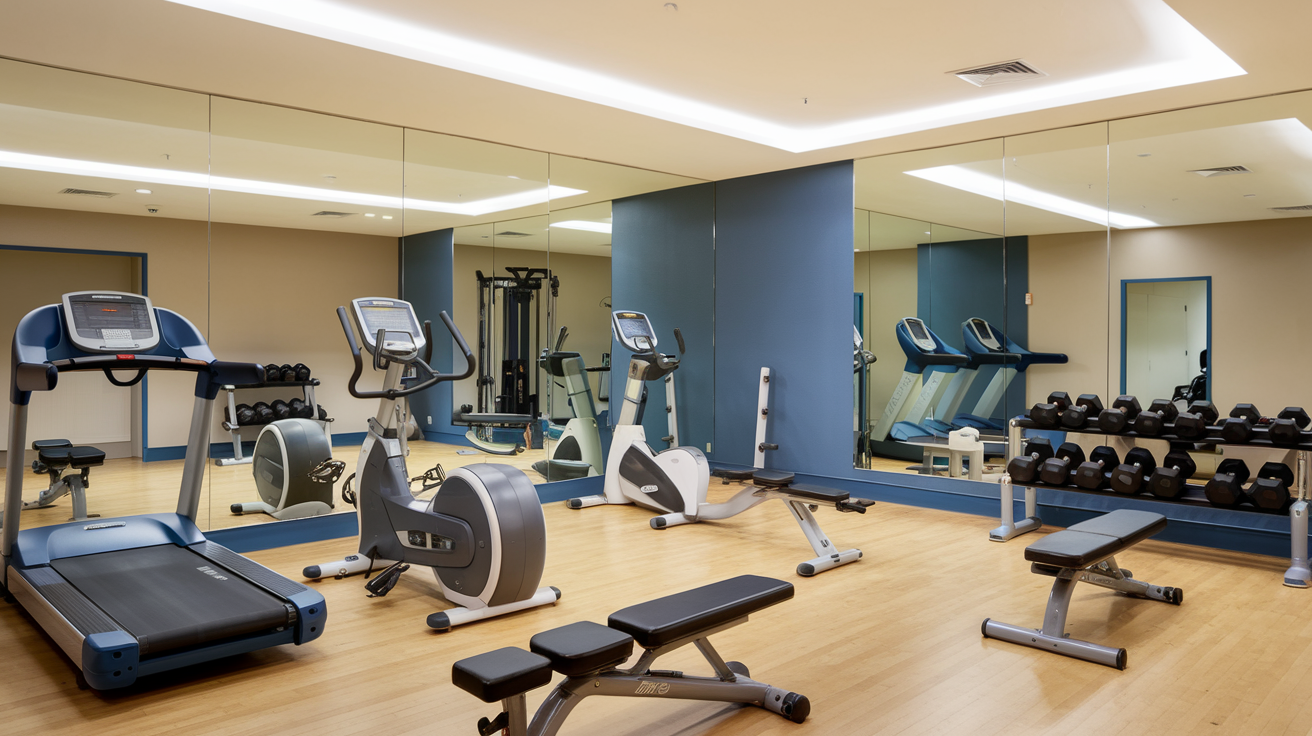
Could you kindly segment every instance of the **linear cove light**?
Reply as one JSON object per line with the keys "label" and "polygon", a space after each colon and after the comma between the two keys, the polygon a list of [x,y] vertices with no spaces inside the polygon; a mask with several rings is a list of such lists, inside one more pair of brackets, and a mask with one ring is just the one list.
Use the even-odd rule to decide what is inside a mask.
{"label": "linear cove light", "polygon": [[1139,66],[1093,76],[1031,84],[1020,90],[812,128],[794,128],[604,74],[543,59],[406,22],[367,9],[327,0],[169,0],[170,2],[578,99],[794,152],[804,152],[952,125],[1242,75],[1246,72],[1162,0],[1121,0],[1140,21],[1130,32],[1142,35],[1157,57]]}
{"label": "linear cove light", "polygon": [[551,223],[550,227],[587,231],[608,234],[612,232],[612,224],[578,220],[570,220],[555,223]]}
{"label": "linear cove light", "polygon": [[307,200],[389,208],[418,210],[470,216],[477,216],[544,203],[552,199],[560,199],[585,193],[587,191],[560,186],[552,186],[462,203],[454,203],[371,194],[210,175],[200,173],[60,158],[0,150],[0,167],[162,184]]}
{"label": "linear cove light", "polygon": [[903,172],[912,176],[1001,201],[1025,205],[1105,226],[1110,225],[1122,229],[1148,227],[1156,227],[1157,223],[1140,217],[1111,212],[1105,209],[1037,190],[1027,186],[991,176],[956,164]]}

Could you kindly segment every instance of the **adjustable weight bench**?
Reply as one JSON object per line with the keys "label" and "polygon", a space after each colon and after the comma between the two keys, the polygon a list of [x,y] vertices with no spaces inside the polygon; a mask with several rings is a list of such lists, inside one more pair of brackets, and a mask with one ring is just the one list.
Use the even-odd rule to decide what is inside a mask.
{"label": "adjustable weight bench", "polygon": [[[90,468],[103,465],[106,456],[102,450],[89,446],[74,446],[66,439],[48,440],[37,440],[32,443],[32,449],[37,451],[38,457],[32,464],[32,471],[37,474],[47,474],[51,477],[49,487],[41,491],[36,501],[23,502],[23,509],[48,508],[65,495],[70,495],[74,514],[69,521],[79,521],[100,515],[87,513],[85,490],[89,485]],[[81,472],[64,476],[64,471],[70,469]]]}
{"label": "adjustable weight bench", "polygon": [[466,433],[466,437],[474,447],[489,454],[506,455],[516,455],[525,451],[526,442],[507,443],[494,441],[490,436],[493,429],[517,429],[525,433],[536,420],[532,415],[503,413],[476,413],[472,411],[472,405],[461,405],[459,410],[453,412],[452,425],[471,427]]}
{"label": "adjustable weight bench", "polygon": [[1132,578],[1131,571],[1119,568],[1113,555],[1165,530],[1167,522],[1163,515],[1141,511],[1121,509],[1088,520],[1047,536],[1025,548],[1025,558],[1032,562],[1031,571],[1056,578],[1047,605],[1042,629],[1036,630],[985,619],[982,626],[982,635],[1097,663],[1123,670],[1128,662],[1125,648],[1112,648],[1070,638],[1064,631],[1072,594],[1076,583],[1083,581],[1141,598],[1147,598],[1179,605],[1184,597],[1180,588],[1156,586]]}
{"label": "adjustable weight bench", "polygon": [[851,499],[848,493],[828,488],[792,484],[795,477],[794,473],[760,469],[749,471],[717,471],[726,482],[733,480],[748,482],[748,486],[725,502],[713,504],[701,503],[695,516],[684,513],[673,513],[652,517],[649,523],[652,528],[659,529],[702,521],[728,519],[771,499],[781,499],[801,528],[817,557],[797,565],[798,574],[807,577],[861,559],[862,551],[855,548],[837,551],[811,512],[821,505],[832,506],[840,512],[863,513],[876,502],[868,499]]}
{"label": "adjustable weight bench", "polygon": [[[746,622],[749,614],[793,597],[792,584],[759,576],[745,575],[622,609],[610,616],[606,627],[586,620],[533,635],[529,652],[517,647],[508,647],[458,661],[453,665],[452,683],[489,703],[500,701],[504,710],[494,719],[482,718],[478,726],[480,736],[503,732],[509,736],[554,736],[576,704],[589,695],[665,698],[751,704],[771,711],[800,724],[811,711],[807,697],[750,679],[747,667],[739,662],[725,662],[709,642],[708,636]],[[715,677],[690,676],[678,671],[650,669],[657,657],[689,644],[695,644],[715,671]],[[548,696],[529,723],[526,708],[526,692],[549,683],[554,669],[566,677]],[[635,643],[645,651],[629,669],[619,669],[631,656]]]}

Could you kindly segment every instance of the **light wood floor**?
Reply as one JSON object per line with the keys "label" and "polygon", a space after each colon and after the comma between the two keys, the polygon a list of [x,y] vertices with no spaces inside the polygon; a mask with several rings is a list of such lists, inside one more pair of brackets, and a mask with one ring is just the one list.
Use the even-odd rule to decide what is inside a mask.
{"label": "light wood floor", "polygon": [[[796,598],[752,616],[750,622],[712,637],[724,658],[745,661],[755,678],[808,695],[814,705],[811,719],[799,726],[755,708],[689,702],[610,698],[589,699],[572,714],[561,734],[606,736],[952,734],[1305,734],[1312,730],[1312,620],[1312,592],[1284,588],[1279,582],[1286,560],[1147,541],[1119,559],[1142,579],[1185,589],[1184,606],[1130,599],[1087,585],[1077,592],[1068,630],[1073,636],[1130,649],[1126,672],[979,637],[983,617],[1038,627],[1051,579],[1030,574],[1021,550],[1037,533],[1003,545],[986,541],[994,519],[880,503],[863,516],[820,510],[817,515],[836,544],[863,548],[865,559],[808,580],[795,576],[794,567],[812,554],[781,503],[768,503],[735,519],[658,531],[647,528],[648,513],[630,506],[571,511],[556,503],[545,507],[550,537],[545,583],[563,589],[559,604],[438,634],[425,628],[425,616],[448,605],[433,598],[436,586],[426,571],[412,570],[386,599],[366,599],[360,578],[315,583],[328,600],[330,615],[325,636],[305,646],[264,651],[153,678],[121,693],[77,691],[72,668],[17,607],[0,605],[0,656],[7,684],[0,691],[0,733],[15,734],[94,732],[98,734],[376,734],[473,735],[477,718],[497,711],[449,684],[451,664],[460,658],[507,645],[525,646],[533,633],[582,619],[600,622],[620,607],[746,572],[776,577],[796,584]],[[295,579],[303,566],[354,551],[354,540],[343,539],[254,553],[251,557]],[[707,673],[691,646],[657,666]],[[545,687],[529,694],[532,709],[546,696]],[[733,489],[713,484],[715,499]]]}
{"label": "light wood floor", "polygon": [[[174,511],[176,507],[183,466],[183,460],[144,463],[138,458],[108,459],[104,465],[92,469],[87,496],[88,512],[106,517]],[[217,529],[274,521],[273,517],[262,514],[235,515],[230,512],[231,504],[257,501],[251,465],[217,466],[211,462],[208,466],[197,522],[202,530]],[[523,470],[534,482],[544,482],[543,478],[532,470],[533,463],[546,457],[546,450],[527,450],[515,456],[499,456],[475,451],[468,447],[422,441],[409,444],[411,452],[407,462],[412,475],[417,475],[439,463],[447,470],[472,464],[492,462],[508,464]],[[20,528],[30,528],[66,522],[71,514],[71,499],[66,495],[48,508],[24,510]],[[33,501],[49,484],[48,476],[26,472],[24,476],[24,499]],[[343,478],[354,472],[360,449],[359,445],[333,447],[333,455],[347,464]],[[335,488],[333,498],[338,511],[352,511],[351,507],[340,502],[340,481]],[[5,469],[0,466],[0,488],[5,476]]]}

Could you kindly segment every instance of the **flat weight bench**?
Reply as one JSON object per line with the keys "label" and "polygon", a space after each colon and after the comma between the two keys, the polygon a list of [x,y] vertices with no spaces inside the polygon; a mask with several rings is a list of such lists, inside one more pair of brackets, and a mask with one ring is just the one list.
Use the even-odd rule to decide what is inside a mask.
{"label": "flat weight bench", "polygon": [[525,443],[507,443],[493,441],[490,437],[491,430],[495,428],[512,428],[527,432],[529,427],[536,421],[533,415],[501,413],[474,413],[471,405],[462,405],[458,411],[453,412],[452,425],[471,427],[466,433],[466,437],[474,447],[489,454],[506,455],[516,455],[525,451]]}
{"label": "flat weight bench", "polygon": [[[530,640],[531,652],[510,646],[455,662],[451,682],[490,704],[501,700],[503,711],[495,719],[482,718],[479,723],[480,736],[502,732],[510,736],[553,736],[576,705],[585,697],[596,695],[664,698],[750,704],[767,709],[797,723],[804,722],[811,709],[807,697],[752,680],[745,664],[724,661],[706,637],[746,622],[749,614],[793,597],[792,584],[764,577],[745,575],[626,608],[611,615],[606,627],[586,620],[540,633]],[[650,669],[656,658],[690,643],[696,645],[715,671],[716,677],[690,676],[678,671]],[[550,693],[528,724],[525,693],[549,683],[554,669],[566,678]],[[631,656],[635,643],[645,651],[630,669],[619,669]]]}
{"label": "flat weight bench", "polygon": [[863,513],[876,502],[868,499],[851,499],[848,493],[828,488],[792,484],[795,477],[794,473],[768,470],[747,471],[717,471],[718,476],[725,479],[749,482],[748,486],[723,503],[700,505],[696,514],[674,513],[652,517],[649,523],[653,529],[660,529],[702,521],[727,519],[772,499],[782,499],[818,557],[798,565],[798,575],[809,577],[830,569],[856,561],[862,557],[862,550],[854,548],[838,551],[819,525],[812,512],[822,504],[830,506],[841,512]]}
{"label": "flat weight bench", "polygon": [[1056,578],[1047,606],[1042,629],[1036,630],[985,619],[982,626],[983,637],[1002,640],[1097,663],[1123,670],[1128,662],[1125,648],[1112,648],[1070,638],[1064,631],[1072,594],[1076,583],[1083,581],[1141,598],[1148,598],[1179,605],[1184,597],[1180,588],[1156,586],[1131,578],[1131,571],[1120,569],[1114,558],[1115,554],[1166,529],[1167,522],[1163,514],[1121,509],[1074,525],[1064,530],[1049,535],[1025,548],[1025,558],[1032,562],[1032,572]]}
{"label": "flat weight bench", "polygon": [[[33,473],[50,475],[50,486],[41,491],[36,501],[23,502],[23,509],[48,508],[65,495],[71,496],[73,511],[70,521],[79,521],[100,515],[87,513],[85,490],[89,485],[90,468],[104,465],[105,453],[97,448],[88,446],[74,446],[66,439],[38,440],[32,443],[32,449],[37,451],[38,457],[32,464]],[[67,476],[62,475],[67,468],[81,472]]]}

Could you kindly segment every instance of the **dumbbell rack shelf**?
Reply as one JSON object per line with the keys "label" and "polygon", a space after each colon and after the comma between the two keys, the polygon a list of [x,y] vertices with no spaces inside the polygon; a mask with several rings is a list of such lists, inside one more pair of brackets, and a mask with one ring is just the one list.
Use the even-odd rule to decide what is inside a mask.
{"label": "dumbbell rack shelf", "polygon": [[[1277,445],[1265,440],[1255,440],[1236,446],[1255,446],[1296,452],[1295,482],[1290,489],[1294,499],[1288,510],[1291,540],[1290,566],[1284,574],[1283,584],[1290,587],[1303,588],[1312,587],[1312,567],[1309,563],[1308,543],[1309,525],[1309,463],[1312,459],[1312,444]],[[1087,495],[1215,509],[1201,494],[1201,487],[1188,483],[1186,495],[1174,500],[1147,495],[1124,496],[1108,491],[1092,491],[1075,486],[1025,485],[1025,518],[1019,521],[1014,519],[1014,487],[1008,475],[1004,474],[1001,483],[1001,525],[989,532],[990,541],[1004,542],[1040,528],[1043,523],[1037,514],[1037,488]],[[1186,439],[1167,433],[1151,436],[1140,436],[1133,432],[1107,433],[1094,428],[1079,429],[1042,427],[1029,419],[1012,419],[1009,423],[1006,458],[1007,462],[1022,453],[1024,430],[1029,429],[1117,437],[1133,442],[1139,439],[1164,440],[1169,442],[1214,445],[1229,445],[1216,439]],[[1230,513],[1257,514],[1268,517],[1274,514],[1253,509],[1216,509]]]}
{"label": "dumbbell rack shelf", "polygon": [[232,421],[225,420],[221,423],[223,428],[230,433],[233,447],[233,458],[214,458],[214,464],[220,466],[228,466],[250,464],[254,458],[244,455],[240,430],[244,427],[263,427],[263,424],[238,425],[235,421],[237,416],[235,395],[238,390],[289,387],[298,387],[302,389],[303,399],[312,409],[312,417],[322,426],[331,445],[331,437],[329,433],[328,422],[319,420],[318,407],[315,397],[315,388],[321,384],[318,378],[312,378],[307,381],[283,381],[236,385],[223,385],[222,390],[226,393],[227,415]]}

